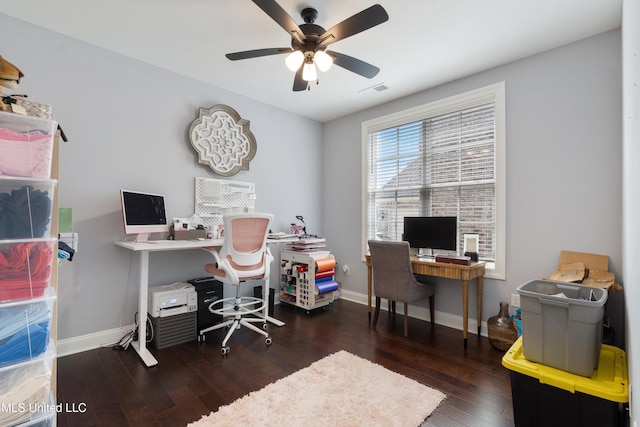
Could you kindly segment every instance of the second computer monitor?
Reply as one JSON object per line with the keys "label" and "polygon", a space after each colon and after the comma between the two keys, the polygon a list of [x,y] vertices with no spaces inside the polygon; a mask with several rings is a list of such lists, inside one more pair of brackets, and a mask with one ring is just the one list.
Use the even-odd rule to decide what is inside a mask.
{"label": "second computer monitor", "polygon": [[457,251],[457,217],[423,217],[404,217],[404,227],[403,240],[408,242],[411,248],[419,249],[420,254],[425,255],[431,255],[434,249],[450,251]]}

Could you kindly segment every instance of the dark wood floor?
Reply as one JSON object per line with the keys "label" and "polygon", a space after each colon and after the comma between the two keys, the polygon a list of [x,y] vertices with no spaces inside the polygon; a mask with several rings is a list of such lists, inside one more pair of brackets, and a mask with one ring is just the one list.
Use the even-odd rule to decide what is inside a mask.
{"label": "dark wood floor", "polygon": [[269,326],[273,344],[267,347],[262,337],[246,329],[237,331],[230,341],[231,353],[225,357],[220,354],[221,331],[210,332],[205,343],[192,342],[152,351],[159,361],[158,366],[146,368],[132,348],[122,351],[104,348],[58,358],[57,402],[77,412],[63,411],[58,414],[58,426],[183,426],[218,408],[311,364],[318,359],[340,350],[345,350],[446,393],[447,398],[423,425],[430,426],[513,426],[513,416],[509,371],[501,365],[502,352],[493,349],[486,338],[470,335],[468,349],[464,350],[461,331],[436,325],[433,329],[428,322],[410,319],[408,340],[402,337],[402,315],[398,314],[394,321],[382,312],[376,330],[368,326],[366,306],[339,299],[327,309],[318,310],[309,314],[292,306],[276,305],[274,315],[287,323],[284,327]]}

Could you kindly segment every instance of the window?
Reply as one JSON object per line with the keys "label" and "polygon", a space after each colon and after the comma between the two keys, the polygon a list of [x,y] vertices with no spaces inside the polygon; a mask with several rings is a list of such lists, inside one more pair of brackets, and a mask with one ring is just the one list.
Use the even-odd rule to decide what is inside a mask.
{"label": "window", "polygon": [[363,253],[366,248],[366,239],[402,240],[404,216],[458,216],[458,253],[462,254],[463,234],[479,234],[479,258],[487,262],[487,276],[504,280],[505,262],[505,167],[504,82],[363,123],[363,157],[364,165],[363,214]]}

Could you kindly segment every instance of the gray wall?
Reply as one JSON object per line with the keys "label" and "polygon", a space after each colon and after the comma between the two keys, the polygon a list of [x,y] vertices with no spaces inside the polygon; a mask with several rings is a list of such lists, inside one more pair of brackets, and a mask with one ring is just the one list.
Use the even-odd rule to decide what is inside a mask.
{"label": "gray wall", "polygon": [[[507,268],[505,281],[485,279],[484,320],[497,312],[499,301],[508,300],[522,282],[549,274],[555,268],[561,249],[609,254],[611,270],[621,277],[621,81],[620,32],[613,31],[336,120],[324,125],[130,59],[24,23],[0,14],[0,38],[13,42],[4,44],[1,54],[21,67],[26,75],[19,89],[33,99],[53,104],[55,116],[71,140],[61,148],[60,206],[73,208],[74,230],[80,234],[80,250],[73,262],[63,262],[60,277],[59,339],[70,339],[132,323],[137,301],[137,259],[112,243],[123,237],[118,196],[120,187],[166,193],[170,216],[186,216],[193,212],[193,177],[215,175],[199,164],[185,134],[199,108],[221,103],[235,108],[243,118],[249,119],[258,143],[258,152],[249,172],[242,172],[231,179],[257,182],[257,209],[275,213],[277,230],[285,230],[298,214],[304,216],[311,232],[325,235],[340,264],[352,267],[349,277],[340,272],[337,277],[346,291],[366,294],[366,272],[360,252],[361,186],[360,122],[500,81],[506,81],[507,123]],[[156,285],[203,275],[202,265],[210,259],[202,252],[153,254],[150,282]],[[461,316],[460,285],[442,279],[437,287],[436,310],[446,315]],[[286,160],[295,165],[300,158],[317,160],[305,163],[305,173],[292,178]],[[476,304],[471,291],[470,307]]]}
{"label": "gray wall", "polygon": [[[61,146],[60,206],[73,208],[73,228],[79,235],[79,251],[73,261],[63,263],[60,270],[58,338],[68,339],[132,324],[137,307],[138,259],[128,251],[115,246],[113,242],[124,238],[118,193],[121,188],[158,192],[166,195],[169,216],[190,216],[194,211],[194,177],[219,178],[206,167],[197,163],[197,157],[188,140],[187,130],[201,108],[223,103],[230,106],[249,121],[259,147],[248,171],[242,171],[230,179],[255,182],[257,191],[256,210],[275,214],[274,229],[285,231],[299,214],[320,233],[321,215],[322,156],[321,145],[322,129],[319,123],[234,94],[222,89],[201,83],[25,23],[0,14],[0,39],[4,40],[1,54],[20,68],[25,75],[17,91],[4,91],[8,93],[27,93],[31,99],[53,105],[54,116],[70,140]],[[151,254],[150,285],[159,285],[206,275],[202,266],[211,259],[201,250]],[[305,162],[304,172],[291,179],[290,165],[296,165],[301,156],[314,161]],[[272,275],[272,287],[277,285],[277,275]]]}
{"label": "gray wall", "polygon": [[[524,282],[550,274],[557,265],[562,249],[609,255],[611,269],[621,281],[622,266],[621,225],[621,164],[621,51],[619,31],[613,31],[462,79],[397,101],[348,116],[325,125],[324,152],[327,173],[323,175],[325,195],[324,230],[338,260],[350,266],[351,276],[338,275],[344,289],[366,294],[366,272],[361,253],[361,122],[501,81],[506,81],[507,180],[506,211],[507,222],[506,257],[506,281],[485,279],[483,320],[497,313],[500,301],[510,301],[510,296]],[[436,294],[436,312],[461,315],[462,309],[459,284],[442,278],[438,283]],[[471,286],[469,306],[475,308],[475,286]],[[475,320],[475,309],[471,308],[469,317]],[[470,321],[472,331],[476,322]]]}

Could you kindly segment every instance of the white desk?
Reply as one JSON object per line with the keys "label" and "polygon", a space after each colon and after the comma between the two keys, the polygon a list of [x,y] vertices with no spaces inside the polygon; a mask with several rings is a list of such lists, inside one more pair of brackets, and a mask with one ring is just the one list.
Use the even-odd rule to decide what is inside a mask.
{"label": "white desk", "polygon": [[[115,241],[115,245],[140,253],[139,290],[139,302],[138,315],[139,319],[138,334],[138,341],[132,343],[134,348],[141,358],[147,367],[155,366],[158,362],[146,347],[146,332],[148,293],[149,257],[150,252],[202,249],[206,247],[220,247],[223,243],[223,239],[211,239],[207,240],[175,240],[143,242]],[[278,326],[283,326],[284,323],[268,315],[268,303],[265,306],[263,315],[266,320]],[[264,280],[263,297],[267,303],[269,300],[269,283]],[[278,243],[285,243],[295,241],[291,239],[275,239],[267,241],[269,244]]]}

